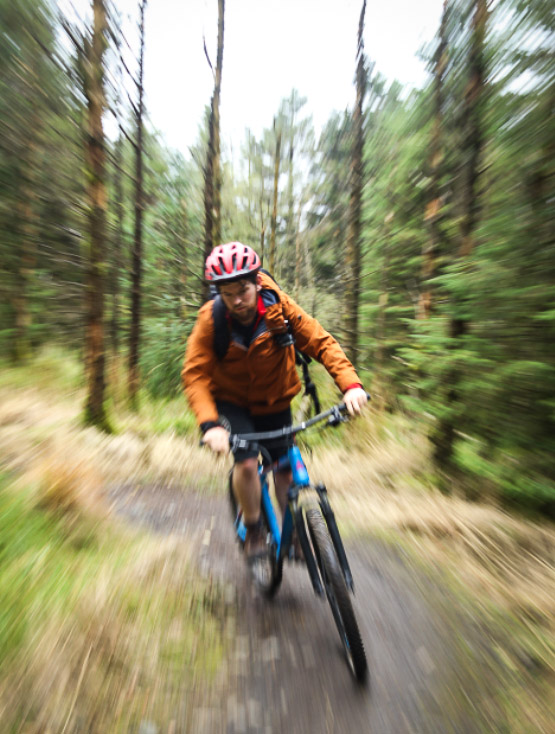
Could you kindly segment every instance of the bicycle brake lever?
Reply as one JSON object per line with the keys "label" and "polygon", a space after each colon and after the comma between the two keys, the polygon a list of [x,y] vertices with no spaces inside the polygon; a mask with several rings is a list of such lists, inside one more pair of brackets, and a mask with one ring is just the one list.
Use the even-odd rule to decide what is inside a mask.
{"label": "bicycle brake lever", "polygon": [[238,449],[242,449],[245,450],[250,448],[250,442],[243,439],[239,439],[237,435],[233,434],[230,437],[230,447],[232,452],[234,452]]}
{"label": "bicycle brake lever", "polygon": [[341,405],[334,406],[332,414],[329,417],[327,423],[331,426],[336,426],[343,422],[347,422],[348,417],[341,414],[346,408],[345,403],[339,404]]}

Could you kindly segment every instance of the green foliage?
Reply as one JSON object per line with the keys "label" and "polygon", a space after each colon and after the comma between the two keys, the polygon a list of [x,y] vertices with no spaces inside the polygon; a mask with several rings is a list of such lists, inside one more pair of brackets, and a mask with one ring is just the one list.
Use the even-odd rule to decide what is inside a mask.
{"label": "green foliage", "polygon": [[143,332],[143,344],[141,358],[141,371],[145,387],[153,397],[166,397],[171,398],[176,396],[182,391],[180,375],[185,352],[187,337],[192,327],[191,319],[188,323],[172,317],[167,317],[163,319],[149,319],[145,321]]}
{"label": "green foliage", "polygon": [[36,387],[54,392],[75,391],[84,386],[84,377],[82,367],[77,354],[53,343],[38,350],[35,356],[24,365],[16,368],[5,362],[0,361],[0,387]]}
{"label": "green foliage", "polygon": [[[192,680],[211,675],[221,660],[222,640],[217,619],[219,598],[217,588],[195,577],[184,558],[182,549],[165,547],[120,527],[105,519],[100,523],[81,509],[76,527],[70,533],[63,517],[41,506],[33,487],[11,487],[12,477],[0,473],[0,680],[11,706],[2,710],[3,731],[16,731],[39,722],[60,732],[74,714],[90,732],[101,717],[107,731],[128,731],[130,717],[139,725],[151,693],[151,681],[165,680],[169,696],[182,686],[185,674]],[[134,671],[146,682],[145,691],[138,690],[124,712],[114,704],[114,690],[119,690]],[[83,685],[72,685],[69,674],[77,659]],[[91,639],[101,640],[108,629],[111,645],[98,644],[93,651]],[[174,630],[170,638],[159,631]],[[133,643],[137,640],[148,641],[146,646]],[[83,660],[93,661],[89,667],[82,665]],[[167,707],[173,713],[178,702]],[[49,650],[46,661],[44,646]]]}
{"label": "green foliage", "polygon": [[[465,102],[471,72],[474,3],[452,0],[446,4],[440,100],[437,96],[439,38],[427,48],[431,75],[424,88],[410,93],[373,72],[365,105],[365,172],[359,314],[360,374],[386,410],[405,410],[428,425],[431,436],[452,427],[451,469],[506,500],[549,509],[555,478],[555,239],[553,224],[555,127],[551,124],[555,78],[552,48],[553,18],[547,3],[506,0],[490,5],[484,52],[486,77],[477,114],[483,143],[471,205],[473,246],[461,256],[470,138]],[[0,2],[0,348],[17,360],[40,352],[41,345],[61,342],[77,351],[83,342],[86,265],[82,122],[83,101],[78,90],[79,61],[56,42],[60,31],[46,1]],[[339,339],[344,325],[344,249],[347,233],[353,139],[351,112],[333,113],[316,142],[307,102],[295,89],[276,109],[276,129],[269,127],[257,138],[248,130],[238,166],[222,150],[222,238],[244,240],[267,255],[272,207],[276,130],[282,137],[277,223],[277,279]],[[181,395],[180,371],[187,338],[200,303],[203,263],[203,170],[207,145],[206,118],[199,125],[199,141],[190,149],[191,159],[166,149],[155,134],[147,131],[143,252],[141,373],[151,402]],[[115,201],[116,144],[108,142],[109,196],[105,322],[112,325],[113,349],[122,354],[130,321],[130,276],[126,254],[133,235],[133,144],[128,140],[123,147],[122,173],[124,214],[121,232]],[[48,358],[42,353],[43,364],[19,379],[48,378]],[[424,272],[434,224],[433,272]],[[422,296],[431,293],[431,316],[422,320]],[[79,367],[68,370],[72,385],[84,380]],[[189,417],[177,429],[189,431]],[[162,409],[156,425],[166,426]]]}
{"label": "green foliage", "polygon": [[[455,450],[452,467],[465,475],[470,486],[479,483],[502,499],[546,511],[553,510],[555,471],[555,425],[552,400],[555,393],[553,310],[555,277],[552,222],[547,211],[553,196],[552,154],[554,138],[548,120],[555,68],[522,40],[534,28],[541,40],[548,24],[543,10],[509,2],[497,4],[486,39],[486,64],[491,79],[497,72],[501,81],[487,88],[480,112],[485,142],[484,157],[474,204],[478,213],[474,248],[466,258],[459,255],[464,170],[468,145],[462,112],[469,71],[472,7],[455,1],[448,4],[445,29],[447,51],[442,80],[442,107],[438,114],[432,80],[423,91],[404,98],[395,86],[377,85],[367,106],[366,182],[364,212],[361,323],[360,336],[364,361],[373,371],[379,396],[391,410],[398,404],[428,423],[432,437],[446,425],[454,426]],[[426,282],[422,268],[431,233],[425,216],[433,196],[440,196],[434,271]],[[439,192],[432,192],[430,144],[440,125]],[[432,291],[433,311],[430,319],[420,319],[419,302],[424,288]],[[514,82],[525,70],[524,58],[538,75],[518,92]],[[454,323],[465,323],[464,337],[453,338]],[[438,57],[431,49],[431,72]]]}

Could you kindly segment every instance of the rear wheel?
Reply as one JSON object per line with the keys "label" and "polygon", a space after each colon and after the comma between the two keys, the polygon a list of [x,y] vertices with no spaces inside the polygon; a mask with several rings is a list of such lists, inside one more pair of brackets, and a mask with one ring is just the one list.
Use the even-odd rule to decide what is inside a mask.
{"label": "rear wheel", "polygon": [[324,519],[318,506],[308,506],[305,511],[306,520],[328,601],[330,605],[336,626],[343,644],[349,666],[356,679],[362,683],[367,679],[368,670],[366,657],[360,633],[348,590]]}

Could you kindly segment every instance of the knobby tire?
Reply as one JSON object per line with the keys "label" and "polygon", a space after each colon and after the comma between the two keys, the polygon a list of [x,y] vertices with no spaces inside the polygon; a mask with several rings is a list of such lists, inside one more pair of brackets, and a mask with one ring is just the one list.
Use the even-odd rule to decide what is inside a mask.
{"label": "knobby tire", "polygon": [[366,681],[368,672],[367,662],[363,644],[348,589],[331,540],[325,520],[319,507],[310,506],[305,509],[305,516],[328,601],[330,605],[336,626],[345,650],[350,667],[357,681],[362,683]]}

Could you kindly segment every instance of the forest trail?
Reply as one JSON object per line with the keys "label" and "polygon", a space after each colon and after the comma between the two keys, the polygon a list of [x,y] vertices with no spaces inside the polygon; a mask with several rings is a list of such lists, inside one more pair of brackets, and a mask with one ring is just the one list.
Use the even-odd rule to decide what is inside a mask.
{"label": "forest trail", "polygon": [[491,727],[491,707],[480,704],[489,700],[488,645],[468,621],[463,624],[454,601],[437,582],[413,566],[408,557],[371,538],[359,538],[347,546],[355,581],[355,606],[369,662],[371,685],[361,689],[353,680],[345,662],[328,605],[314,595],[305,567],[286,563],[283,585],[271,603],[255,593],[235,543],[226,499],[160,483],[148,485],[114,484],[108,493],[113,512],[153,533],[182,535],[193,541],[199,571],[222,586],[225,600],[227,652],[220,670],[208,687],[199,684],[189,694],[181,721],[175,721],[177,731],[237,734],[281,732],[372,732],[376,734],[460,734],[503,730]]}

